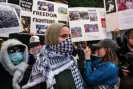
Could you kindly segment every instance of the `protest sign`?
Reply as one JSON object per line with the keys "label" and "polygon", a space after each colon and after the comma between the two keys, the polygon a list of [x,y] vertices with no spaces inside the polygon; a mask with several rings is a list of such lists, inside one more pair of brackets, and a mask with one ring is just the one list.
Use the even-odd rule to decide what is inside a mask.
{"label": "protest sign", "polygon": [[104,0],[104,2],[106,10],[106,23],[107,31],[113,31],[117,28],[121,29],[119,30],[124,30],[133,28],[133,24],[132,26],[133,22],[133,0]]}
{"label": "protest sign", "polygon": [[48,1],[36,0],[32,0],[26,1],[28,0],[22,0],[21,2],[21,6],[23,7],[21,11],[21,22],[22,32],[31,33],[33,33],[44,34],[48,28],[49,25],[55,23],[63,23],[67,24],[68,22],[68,18],[67,13],[68,5],[59,3],[52,2]]}
{"label": "protest sign", "polygon": [[9,37],[10,32],[11,33],[15,33],[18,32],[16,33],[20,32],[19,23],[19,18],[17,14],[17,12],[15,8],[14,9],[12,5],[12,8],[9,4],[1,3],[0,4],[0,37]]}
{"label": "protest sign", "polygon": [[73,42],[84,41],[99,40],[106,38],[105,25],[105,9],[101,8],[84,8],[80,7],[82,8],[78,7],[80,8],[69,8],[69,21],[71,32],[73,39],[72,38]]}

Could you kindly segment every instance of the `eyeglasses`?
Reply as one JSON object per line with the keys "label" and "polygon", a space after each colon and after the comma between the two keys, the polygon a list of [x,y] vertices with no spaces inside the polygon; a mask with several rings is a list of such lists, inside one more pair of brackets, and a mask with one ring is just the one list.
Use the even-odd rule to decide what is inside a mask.
{"label": "eyeglasses", "polygon": [[8,53],[12,53],[19,52],[24,52],[25,48],[26,47],[21,47],[17,46],[19,47],[12,47],[8,48]]}

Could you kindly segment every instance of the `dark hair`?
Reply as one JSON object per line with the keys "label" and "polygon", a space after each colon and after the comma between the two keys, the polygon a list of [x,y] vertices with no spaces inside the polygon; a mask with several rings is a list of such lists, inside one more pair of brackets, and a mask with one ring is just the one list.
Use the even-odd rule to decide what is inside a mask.
{"label": "dark hair", "polygon": [[129,38],[130,34],[133,33],[133,29],[131,29],[127,30],[124,34],[123,41],[123,46],[126,46]]}

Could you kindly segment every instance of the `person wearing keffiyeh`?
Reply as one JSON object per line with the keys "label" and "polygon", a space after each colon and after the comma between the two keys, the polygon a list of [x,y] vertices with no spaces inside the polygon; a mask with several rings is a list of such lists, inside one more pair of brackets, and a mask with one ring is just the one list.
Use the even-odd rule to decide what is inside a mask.
{"label": "person wearing keffiyeh", "polygon": [[80,73],[77,67],[77,63],[72,56],[73,48],[73,44],[70,37],[70,33],[69,28],[64,24],[60,23],[56,23],[51,25],[50,25],[47,31],[46,30],[45,43],[46,45],[42,48],[41,52],[37,55],[37,59],[32,69],[31,75],[28,82],[25,86],[21,87],[24,89],[84,89],[83,81]]}

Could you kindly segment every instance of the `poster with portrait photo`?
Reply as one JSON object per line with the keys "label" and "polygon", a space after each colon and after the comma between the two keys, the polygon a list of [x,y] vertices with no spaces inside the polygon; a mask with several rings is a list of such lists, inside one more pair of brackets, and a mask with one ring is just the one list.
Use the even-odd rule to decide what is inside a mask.
{"label": "poster with portrait photo", "polygon": [[20,5],[22,9],[22,10],[32,12],[33,0],[20,0]]}
{"label": "poster with portrait photo", "polygon": [[[133,28],[133,24],[132,26],[133,22],[133,18],[132,20],[133,16],[133,0],[115,0],[116,10],[116,12],[110,14],[106,14],[106,27],[108,32],[113,31],[115,31],[116,28],[119,28],[120,30],[124,30]],[[107,1],[109,0],[104,0],[105,4],[106,7],[106,1]]]}
{"label": "poster with portrait photo", "polygon": [[13,33],[20,32],[19,23],[19,19],[17,14],[14,8],[13,8],[9,6],[7,6],[0,4],[0,36],[3,37],[8,37],[9,35],[9,33]]}
{"label": "poster with portrait photo", "polygon": [[39,1],[37,2],[38,10],[39,10],[51,12],[54,12],[54,4],[49,2]]}
{"label": "poster with portrait photo", "polygon": [[[21,16],[19,16],[23,19],[21,19],[22,32],[27,32],[28,34],[30,30],[30,33],[37,33],[39,35],[43,35],[41,34],[45,33],[46,30],[44,30],[48,28],[46,27],[54,23],[58,23],[58,21],[65,22],[65,25],[67,21],[68,23],[68,14],[67,16],[68,5],[59,3],[51,2],[52,1],[38,0],[33,0],[32,12],[28,12],[22,9],[21,12]],[[26,18],[26,22],[25,21],[25,19],[23,18],[27,17],[29,18]],[[61,8],[59,11],[58,8]],[[24,24],[27,23],[29,24]],[[60,10],[60,14],[59,12]]]}
{"label": "poster with portrait photo", "polygon": [[71,29],[71,33],[73,38],[78,37],[82,37],[81,27],[72,27]]}
{"label": "poster with portrait photo", "polygon": [[116,5],[115,0],[105,0],[106,10],[106,12],[107,14],[116,12]]}
{"label": "poster with portrait photo", "polygon": [[84,25],[85,33],[92,32],[99,32],[98,25],[99,24],[86,24]]}
{"label": "poster with portrait photo", "polygon": [[48,28],[48,25],[43,25],[37,24],[36,27],[37,33],[40,34],[44,34]]}
{"label": "poster with portrait photo", "polygon": [[[69,25],[71,30],[72,38],[73,36],[72,41],[74,42],[87,41],[98,40],[105,39],[106,37],[106,32],[105,27],[103,27],[101,19],[105,18],[104,14],[103,16],[102,13],[106,13],[106,12],[104,8],[82,8],[78,7],[76,8],[69,8],[68,13],[69,11]],[[76,15],[79,18],[75,18]]]}
{"label": "poster with portrait photo", "polygon": [[30,33],[31,21],[31,17],[25,16],[21,16],[21,20],[22,32],[26,33]]}

